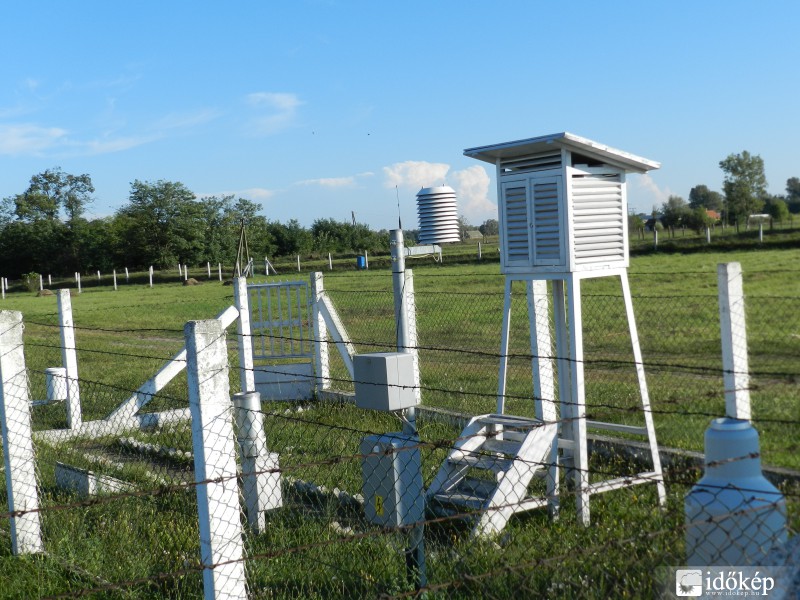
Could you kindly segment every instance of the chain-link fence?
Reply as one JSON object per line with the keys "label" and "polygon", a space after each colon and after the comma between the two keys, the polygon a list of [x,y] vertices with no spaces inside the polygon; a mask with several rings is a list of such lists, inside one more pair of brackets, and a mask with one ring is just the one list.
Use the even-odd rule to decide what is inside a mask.
{"label": "chain-link fence", "polygon": [[[796,446],[800,431],[800,395],[797,387],[800,323],[791,298],[747,298],[753,423],[760,433],[760,450],[745,449],[705,466],[706,475],[717,466],[762,464],[779,491],[749,483],[723,487],[711,479],[692,489],[703,474],[703,436],[712,418],[725,414],[717,296],[711,292],[677,298],[636,296],[634,304],[667,489],[662,507],[655,475],[626,481],[652,468],[649,454],[625,433],[612,440],[590,428],[589,468],[580,473],[566,444],[553,453],[554,428],[574,421],[563,417],[547,424],[536,419],[531,382],[533,357],[524,289],[513,288],[506,394],[506,421],[484,416],[496,412],[503,300],[502,278],[493,293],[471,291],[458,276],[433,281],[417,276],[415,300],[423,408],[417,413],[416,434],[394,414],[363,410],[345,400],[253,404],[252,398],[221,402],[240,390],[234,326],[221,318],[218,330],[193,343],[182,322],[224,314],[233,294],[222,294],[216,302],[142,302],[138,309],[150,316],[134,324],[121,306],[95,311],[74,310],[77,381],[81,411],[81,425],[68,423],[68,394],[44,370],[63,364],[62,328],[53,305],[25,315],[24,368],[1,363],[6,423],[24,422],[26,405],[32,426],[30,453],[18,464],[18,450],[4,446],[5,472],[35,474],[36,506],[11,493],[0,508],[4,597],[199,597],[212,591],[218,597],[290,598],[651,597],[662,592],[657,570],[669,565],[714,564],[733,546],[761,565],[797,564],[797,543],[772,550],[797,529],[800,503]],[[601,285],[583,295],[587,419],[636,426],[642,423],[642,408],[621,293]],[[347,277],[328,277],[325,286],[358,352],[392,352],[397,346],[392,288]],[[353,391],[353,379],[331,341],[330,345],[332,389]],[[580,522],[581,479],[593,486],[591,525]],[[727,535],[698,549],[713,524],[722,523]],[[170,381],[148,389],[144,384],[171,363]],[[15,440],[16,427],[6,426],[3,441]],[[176,321],[170,325],[158,319],[167,308]],[[3,359],[22,343],[3,345]],[[216,363],[203,361],[214,346]],[[702,495],[689,516],[688,501]],[[604,494],[602,483],[621,482]]]}

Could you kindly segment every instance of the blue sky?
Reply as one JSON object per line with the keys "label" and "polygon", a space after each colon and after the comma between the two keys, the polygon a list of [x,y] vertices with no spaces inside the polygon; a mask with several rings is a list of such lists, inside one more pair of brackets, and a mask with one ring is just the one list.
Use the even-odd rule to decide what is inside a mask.
{"label": "blue sky", "polygon": [[645,212],[674,193],[685,198],[696,183],[721,189],[720,159],[745,149],[764,158],[771,193],[783,193],[787,177],[800,176],[800,86],[799,1],[743,2],[485,2],[459,1],[357,2],[310,0],[223,3],[176,1],[105,2],[7,2],[0,11],[4,27],[0,42],[0,199],[24,191],[32,175],[56,166],[74,174],[89,173],[97,190],[88,216],[108,216],[127,202],[131,181],[181,181],[198,196],[233,194],[259,202],[267,218],[309,225],[318,217],[348,220],[353,210],[358,220],[379,229],[396,227],[398,195],[405,228],[416,228],[415,195],[419,187],[447,183],[458,191],[460,212],[476,225],[497,214],[494,174],[489,166],[462,155],[465,148],[566,131],[663,163],[661,170],[629,178],[629,202]]}

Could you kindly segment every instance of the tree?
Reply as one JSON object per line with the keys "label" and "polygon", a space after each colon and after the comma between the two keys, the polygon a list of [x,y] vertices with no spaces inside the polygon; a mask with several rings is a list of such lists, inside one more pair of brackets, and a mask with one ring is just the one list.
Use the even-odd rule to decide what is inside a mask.
{"label": "tree", "polygon": [[723,207],[723,196],[719,193],[711,190],[705,185],[700,184],[692,188],[689,195],[689,208],[694,209],[700,207],[715,211],[722,211]]}
{"label": "tree", "polygon": [[474,227],[470,224],[468,220],[463,214],[458,217],[459,233],[460,238],[463,242],[467,237],[467,231],[474,229]]}
{"label": "tree", "polygon": [[205,215],[202,204],[194,201],[195,195],[180,182],[159,181],[152,183],[135,180],[131,185],[129,203],[118,211],[117,218],[121,219],[126,245],[124,250],[129,263],[142,267],[153,265],[162,268],[169,267],[179,262],[200,262],[203,257],[205,227],[203,220]]}
{"label": "tree", "polygon": [[65,210],[67,225],[71,224],[83,215],[86,205],[92,201],[91,194],[95,191],[89,174],[73,175],[63,172],[59,166],[35,175],[31,178],[29,187],[25,192],[14,197],[15,213],[19,219],[30,222],[45,219],[53,220],[58,218],[61,209]]}
{"label": "tree", "polygon": [[662,205],[661,212],[661,222],[666,227],[674,227],[682,225],[691,212],[685,200],[679,196],[672,195],[668,198],[667,202]]}
{"label": "tree", "polygon": [[796,177],[787,178],[786,190],[787,194],[786,201],[788,208],[791,213],[800,213],[800,178]]}
{"label": "tree", "polygon": [[739,154],[732,154],[718,164],[725,174],[723,186],[727,208],[726,219],[732,216],[736,218],[737,222],[746,219],[748,215],[759,213],[762,209],[765,202],[761,199],[766,196],[767,181],[765,176],[763,159],[757,155],[752,155],[746,150]]}
{"label": "tree", "polygon": [[487,219],[479,228],[480,232],[485,236],[495,236],[499,235],[499,222],[495,219]]}
{"label": "tree", "polygon": [[709,215],[706,208],[702,206],[698,206],[689,212],[685,219],[684,225],[698,232],[703,232],[706,228],[712,226],[716,220]]}
{"label": "tree", "polygon": [[770,215],[774,221],[781,222],[789,218],[789,210],[786,201],[782,198],[778,196],[770,196],[765,199],[765,205],[764,209],[766,213]]}

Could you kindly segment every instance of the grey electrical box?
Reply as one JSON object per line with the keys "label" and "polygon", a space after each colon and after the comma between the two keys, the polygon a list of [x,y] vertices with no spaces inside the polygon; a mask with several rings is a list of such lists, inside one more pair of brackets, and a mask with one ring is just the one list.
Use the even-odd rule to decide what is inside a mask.
{"label": "grey electrical box", "polygon": [[355,355],[353,361],[356,405],[361,408],[383,411],[394,411],[418,405],[414,388],[413,355],[409,353],[372,353]]}
{"label": "grey electrical box", "polygon": [[385,527],[394,527],[413,524],[422,521],[424,517],[424,494],[421,467],[421,457],[418,437],[399,433],[369,436],[361,440],[360,452],[364,457],[362,461],[363,491],[366,519],[373,523]]}

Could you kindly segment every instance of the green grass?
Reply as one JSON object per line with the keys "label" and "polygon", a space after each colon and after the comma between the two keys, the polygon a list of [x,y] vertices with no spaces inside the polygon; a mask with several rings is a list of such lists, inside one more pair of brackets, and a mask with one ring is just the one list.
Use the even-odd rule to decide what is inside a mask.
{"label": "green grass", "polygon": [[[37,597],[103,587],[94,598],[196,598],[201,590],[196,504],[189,460],[156,460],[129,450],[112,437],[37,446],[46,555],[32,558],[11,557],[7,521],[0,526],[0,598]],[[702,435],[712,415],[724,413],[715,276],[717,262],[742,262],[747,300],[753,410],[766,463],[798,469],[800,320],[794,302],[800,294],[799,249],[640,255],[631,260],[630,280],[660,444],[702,451]],[[657,511],[654,485],[620,490],[592,498],[592,528],[576,525],[573,499],[565,492],[560,521],[553,523],[542,510],[513,519],[497,545],[470,541],[466,524],[459,521],[430,524],[425,532],[430,582],[444,587],[429,594],[431,598],[518,597],[634,598],[655,595],[654,569],[683,563],[682,497],[698,473],[670,473],[668,510]],[[302,493],[287,483],[284,487],[284,507],[270,514],[266,534],[246,537],[248,585],[256,598],[335,598],[370,597],[407,591],[400,534],[382,532],[329,497]],[[186,288],[173,279],[151,289],[141,282],[118,289],[91,287],[72,297],[85,419],[103,418],[183,346],[183,325],[187,320],[211,318],[233,302],[232,289],[214,280]],[[494,411],[504,282],[497,263],[447,259],[442,265],[425,258],[407,261],[414,268],[424,404],[473,413]],[[265,424],[269,449],[280,453],[281,466],[287,477],[357,494],[362,486],[358,442],[366,432],[398,431],[400,423],[390,415],[362,411],[350,405],[319,403],[302,412],[283,412],[290,404],[267,406]],[[637,387],[618,282],[606,279],[585,282],[583,304],[585,323],[587,402],[593,418],[641,424]],[[392,349],[395,336],[390,272],[371,269],[326,272],[325,284],[360,352]],[[44,397],[44,368],[61,364],[55,298],[12,292],[1,307],[24,312],[26,351],[33,398]],[[514,295],[507,412],[532,415],[530,350],[524,296],[520,287]],[[148,493],[105,497],[93,505],[54,488],[56,460],[123,479]],[[423,474],[429,484],[445,455],[441,444],[460,434],[451,427],[422,420]],[[127,435],[141,441],[191,451],[189,427],[181,425]],[[155,409],[186,406],[186,375],[177,378],[150,405]],[[65,427],[63,405],[34,408],[34,428]],[[594,460],[598,472],[630,472],[631,466]],[[798,527],[797,489],[788,489],[791,526]],[[332,350],[333,374],[345,388],[344,366]],[[238,365],[231,334],[229,341],[231,365]],[[238,391],[238,375],[231,369],[231,391]]]}

